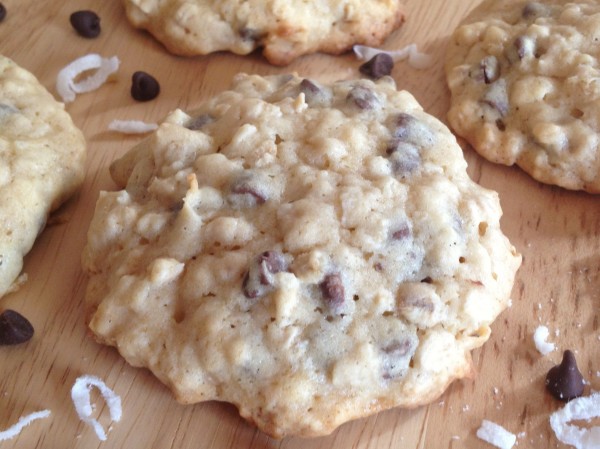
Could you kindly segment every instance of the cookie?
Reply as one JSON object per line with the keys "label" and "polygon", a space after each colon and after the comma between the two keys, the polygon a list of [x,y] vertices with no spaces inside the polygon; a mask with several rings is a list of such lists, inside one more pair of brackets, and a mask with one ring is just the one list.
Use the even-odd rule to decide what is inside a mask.
{"label": "cookie", "polygon": [[488,0],[475,9],[453,35],[447,54],[446,68],[447,80],[452,96],[448,121],[457,134],[463,137],[484,157],[493,162],[509,165],[516,164],[537,180],[569,189],[600,193],[600,151],[599,147],[600,115],[600,90],[598,62],[600,51],[597,42],[600,37],[600,4],[592,0],[570,1],[552,0],[541,2],[503,2]]}
{"label": "cookie", "polygon": [[6,57],[0,56],[0,277],[0,296],[17,288],[16,280],[22,269],[24,256],[31,248],[35,239],[44,227],[49,213],[74,193],[83,180],[85,156],[85,142],[82,134],[75,126],[61,103],[57,102],[32,74],[17,65]]}
{"label": "cookie", "polygon": [[445,125],[426,113],[409,93],[396,90],[393,79],[344,81],[329,85],[289,75],[266,77],[238,75],[231,90],[219,94],[192,113],[173,111],[155,133],[111,165],[111,176],[122,190],[100,193],[83,258],[90,279],[86,295],[90,327],[100,342],[115,346],[130,364],[149,368],[184,403],[218,400],[236,404],[241,415],[275,438],[290,435],[313,436],[326,434],[346,421],[397,406],[413,407],[437,398],[452,380],[473,374],[470,351],[488,340],[491,322],[507,305],[520,257],[499,228],[501,212],[497,194],[469,180],[462,151]]}
{"label": "cookie", "polygon": [[350,49],[353,44],[379,45],[395,29],[400,26],[404,18],[403,7],[399,0],[324,0],[300,2],[293,2],[278,0],[253,0],[241,2],[237,0],[124,0],[128,19],[136,27],[148,30],[174,54],[183,55],[203,55],[223,50],[242,55],[248,54],[261,47],[264,55],[271,64],[284,65],[302,55],[315,52],[338,54]]}

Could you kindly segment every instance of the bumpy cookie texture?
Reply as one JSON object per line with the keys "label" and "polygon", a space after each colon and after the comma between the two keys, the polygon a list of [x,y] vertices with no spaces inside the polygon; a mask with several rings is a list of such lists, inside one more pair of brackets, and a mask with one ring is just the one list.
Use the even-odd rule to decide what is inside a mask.
{"label": "bumpy cookie texture", "polygon": [[320,51],[335,54],[342,53],[355,44],[378,45],[404,20],[403,8],[399,0],[247,0],[124,0],[128,18],[134,26],[148,30],[173,53],[184,55],[202,55],[223,50],[227,50],[237,54],[246,55],[258,48],[263,48],[264,55],[272,64],[284,65],[301,55]]}
{"label": "bumpy cookie texture", "polygon": [[452,128],[472,144],[476,151],[491,161],[508,165],[517,164],[537,180],[571,189],[600,193],[600,153],[599,142],[600,120],[600,90],[598,62],[600,55],[600,3],[591,0],[573,1],[552,0],[543,2],[503,2],[490,0],[477,7],[455,32],[449,45],[446,67],[447,79],[452,95],[452,103],[448,118]]}
{"label": "bumpy cookie texture", "polygon": [[91,310],[90,327],[100,341],[115,346],[132,365],[149,367],[185,403],[216,399],[234,403],[243,416],[271,435],[323,435],[349,420],[396,406],[415,406],[435,399],[452,380],[472,374],[470,351],[487,341],[491,322],[506,307],[520,257],[499,228],[501,211],[496,193],[481,188],[468,178],[462,152],[448,128],[422,110],[410,93],[397,91],[391,78],[339,82],[330,86],[292,76],[237,76],[231,91],[223,92],[190,114],[175,110],[154,134],[110,166],[113,178],[124,190],[100,193],[83,258],[90,280],[86,298]]}
{"label": "bumpy cookie texture", "polygon": [[74,193],[83,180],[85,156],[85,142],[82,134],[75,126],[61,103],[57,102],[32,74],[21,68],[7,58],[0,56],[0,296],[16,288],[15,281],[22,269],[23,257],[31,248],[35,239],[44,227],[49,213]]}

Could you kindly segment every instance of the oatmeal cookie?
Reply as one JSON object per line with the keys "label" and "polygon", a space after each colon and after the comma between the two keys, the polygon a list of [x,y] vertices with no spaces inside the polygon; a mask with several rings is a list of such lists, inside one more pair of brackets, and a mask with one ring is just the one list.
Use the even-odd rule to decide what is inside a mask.
{"label": "oatmeal cookie", "polygon": [[448,116],[450,126],[483,156],[493,162],[509,165],[516,164],[537,180],[569,189],[600,193],[600,71],[597,66],[600,55],[600,3],[590,0],[549,0],[542,2],[504,2],[488,0],[474,10],[455,32],[449,45],[446,64],[447,81],[452,94],[451,106]]}
{"label": "oatmeal cookie", "polygon": [[327,434],[346,421],[397,406],[413,407],[437,398],[452,380],[472,374],[470,351],[488,340],[491,322],[507,305],[520,257],[499,228],[501,212],[497,194],[470,181],[462,151],[445,125],[426,113],[409,93],[397,90],[392,79],[343,81],[328,85],[293,76],[266,77],[238,75],[231,90],[219,94],[191,114],[175,110],[152,135],[110,166],[112,177],[123,190],[100,193],[83,258],[90,280],[85,298],[90,309],[90,327],[100,342],[115,346],[131,365],[148,367],[184,404],[215,399],[236,404],[241,414],[271,436]]}
{"label": "oatmeal cookie", "polygon": [[44,227],[49,213],[74,193],[84,179],[85,142],[82,134],[74,125],[70,117],[64,110],[64,106],[56,101],[34,76],[4,56],[0,57],[0,296],[16,288],[15,281],[21,272],[24,256],[31,248],[35,239]]}
{"label": "oatmeal cookie", "polygon": [[320,51],[333,54],[342,53],[355,44],[378,45],[395,29],[400,26],[404,18],[403,7],[399,0],[314,0],[310,1],[286,0],[251,0],[247,1],[233,0],[124,0],[128,18],[134,26],[148,30],[173,53],[181,55],[202,55],[223,50],[227,50],[237,54],[246,55],[258,48],[262,48],[264,55],[271,64],[284,65],[301,55]]}

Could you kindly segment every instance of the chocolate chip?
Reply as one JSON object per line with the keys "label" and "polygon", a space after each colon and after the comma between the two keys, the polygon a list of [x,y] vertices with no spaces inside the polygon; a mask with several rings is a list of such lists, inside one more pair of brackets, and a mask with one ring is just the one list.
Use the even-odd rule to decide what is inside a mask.
{"label": "chocolate chip", "polygon": [[399,142],[406,142],[420,147],[424,147],[433,144],[435,138],[430,128],[424,123],[408,113],[399,113],[394,119],[392,134],[394,139]]}
{"label": "chocolate chip", "polygon": [[372,90],[366,87],[362,86],[354,86],[349,92],[347,96],[347,100],[353,103],[361,109],[366,110],[374,109],[379,102],[377,97]]}
{"label": "chocolate chip", "polygon": [[484,78],[484,83],[489,84],[495,81],[499,78],[500,74],[500,65],[498,60],[494,55],[490,55],[483,58],[480,63]]}
{"label": "chocolate chip", "polygon": [[522,59],[526,57],[535,55],[535,43],[533,39],[529,37],[525,36],[520,36],[515,39],[514,44],[515,48],[516,48],[519,59]]}
{"label": "chocolate chip", "polygon": [[230,189],[233,194],[240,195],[247,195],[248,198],[252,200],[250,206],[263,204],[268,200],[268,195],[261,186],[261,183],[258,177],[247,174],[243,175],[232,183]]}
{"label": "chocolate chip", "polygon": [[255,41],[259,40],[261,36],[260,32],[256,29],[251,28],[247,27],[243,27],[245,28],[240,29],[239,34],[242,40],[247,41]]}
{"label": "chocolate chip", "polygon": [[550,14],[550,8],[546,5],[542,4],[538,2],[527,2],[524,7],[522,11],[522,17],[526,19],[534,19],[539,17],[546,16]]}
{"label": "chocolate chip", "polygon": [[411,235],[411,231],[410,229],[407,225],[403,225],[398,229],[392,232],[392,239],[397,240],[402,240],[410,236]]}
{"label": "chocolate chip", "polygon": [[12,310],[5,310],[0,315],[0,345],[14,345],[26,342],[31,339],[34,333],[34,329],[30,322],[27,319],[17,312]]}
{"label": "chocolate chip", "polygon": [[77,11],[71,14],[70,19],[70,23],[80,36],[87,38],[94,38],[100,35],[101,29],[99,16],[94,12],[90,10],[80,10],[82,11]]}
{"label": "chocolate chip", "polygon": [[410,358],[414,352],[416,346],[413,339],[406,338],[404,339],[397,339],[392,341],[381,348],[382,356],[382,369],[383,373],[382,377],[385,379],[390,379],[399,377],[404,373],[410,362]]}
{"label": "chocolate chip", "polygon": [[211,123],[215,120],[211,115],[207,114],[202,114],[198,116],[194,118],[193,118],[187,123],[186,128],[192,130],[197,130],[201,129],[204,125]]}
{"label": "chocolate chip", "polygon": [[359,71],[363,74],[369,77],[374,79],[378,79],[384,76],[390,75],[392,70],[394,66],[394,62],[392,58],[389,54],[385,53],[378,53],[372,58],[368,61],[363,64],[359,67]]}
{"label": "chocolate chip", "polygon": [[393,139],[388,146],[386,152],[392,165],[392,169],[395,175],[403,177],[415,171],[421,164],[421,158],[419,150],[416,146],[410,143],[401,141],[397,139]]}
{"label": "chocolate chip", "polygon": [[314,95],[319,93],[321,89],[312,81],[308,79],[303,79],[300,83],[300,91],[304,93],[305,95],[310,94]]}
{"label": "chocolate chip", "polygon": [[6,8],[1,2],[0,5],[0,22],[1,22],[6,18],[7,12]]}
{"label": "chocolate chip", "polygon": [[157,80],[148,73],[141,71],[136,71],[132,77],[131,96],[138,101],[148,101],[157,97],[160,92],[160,86]]}
{"label": "chocolate chip", "polygon": [[508,113],[509,107],[506,83],[504,79],[499,79],[499,80],[491,84],[489,88],[482,98],[483,103],[487,104],[495,109],[499,112],[501,116],[505,116]]}
{"label": "chocolate chip", "polygon": [[254,259],[245,276],[242,285],[242,289],[245,296],[249,298],[254,298],[262,296],[268,292],[274,283],[273,275],[286,270],[287,267],[284,255],[276,251],[267,251],[262,253]]}
{"label": "chocolate chip", "polygon": [[332,309],[336,309],[343,305],[345,298],[345,291],[341,277],[339,273],[327,274],[319,285],[323,296],[325,300]]}
{"label": "chocolate chip", "polygon": [[562,362],[558,365],[550,369],[546,377],[546,388],[554,397],[562,401],[567,402],[582,395],[584,388],[584,380],[578,368],[574,354],[570,350],[566,350],[563,354]]}

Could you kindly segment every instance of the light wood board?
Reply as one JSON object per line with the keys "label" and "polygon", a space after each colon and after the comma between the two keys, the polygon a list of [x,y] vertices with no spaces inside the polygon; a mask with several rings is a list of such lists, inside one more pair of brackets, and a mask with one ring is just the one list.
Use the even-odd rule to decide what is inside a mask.
{"label": "light wood board", "polygon": [[[24,264],[30,280],[17,292],[0,299],[0,308],[15,308],[31,320],[37,332],[31,342],[15,347],[0,347],[0,430],[9,427],[22,415],[46,408],[53,412],[50,418],[32,423],[17,439],[0,443],[0,448],[142,448],[146,449],[333,448],[423,449],[491,447],[474,436],[483,418],[495,421],[519,436],[517,448],[560,448],[548,424],[548,415],[563,405],[546,394],[543,382],[548,369],[559,361],[563,349],[574,349],[589,389],[600,390],[600,197],[537,184],[517,168],[493,166],[464,145],[472,179],[499,192],[504,212],[503,229],[525,258],[513,292],[513,305],[494,322],[491,340],[473,355],[478,374],[477,379],[456,382],[433,404],[412,410],[395,409],[344,425],[330,436],[309,440],[290,438],[279,441],[270,439],[239,418],[234,407],[214,402],[189,406],[180,405],[148,371],[127,366],[114,349],[97,345],[86,330],[83,300],[86,280],[80,265],[80,257],[99,190],[115,189],[107,170],[109,163],[141,139],[107,132],[107,124],[114,119],[135,119],[156,122],[176,107],[188,109],[228,86],[234,74],[241,71],[261,74],[295,72],[325,81],[358,76],[358,61],[350,54],[337,57],[318,55],[304,57],[284,69],[271,66],[259,55],[243,57],[222,53],[205,57],[187,58],[171,56],[150,35],[133,29],[126,21],[120,0],[3,0],[9,14],[0,27],[0,52],[35,74],[53,94],[57,71],[75,58],[91,52],[120,57],[122,63],[117,80],[92,93],[81,95],[66,108],[87,137],[89,154],[85,182],[79,194],[56,213]],[[449,98],[442,69],[446,44],[453,29],[478,0],[407,0],[407,23],[386,42],[385,48],[399,48],[413,42],[436,59],[434,67],[419,72],[400,62],[392,73],[400,88],[410,90],[430,113],[445,121]],[[123,419],[113,425],[106,442],[100,443],[91,429],[79,421],[71,404],[70,389],[76,378],[84,373],[98,375],[123,398]],[[131,73],[141,69],[153,74],[163,86],[159,99],[137,104],[129,95]],[[102,17],[102,35],[91,40],[78,37],[69,25],[69,15],[79,9],[93,9]],[[547,325],[558,350],[544,357],[534,347],[532,334],[539,324]],[[103,402],[95,396],[102,424],[110,424]]]}

